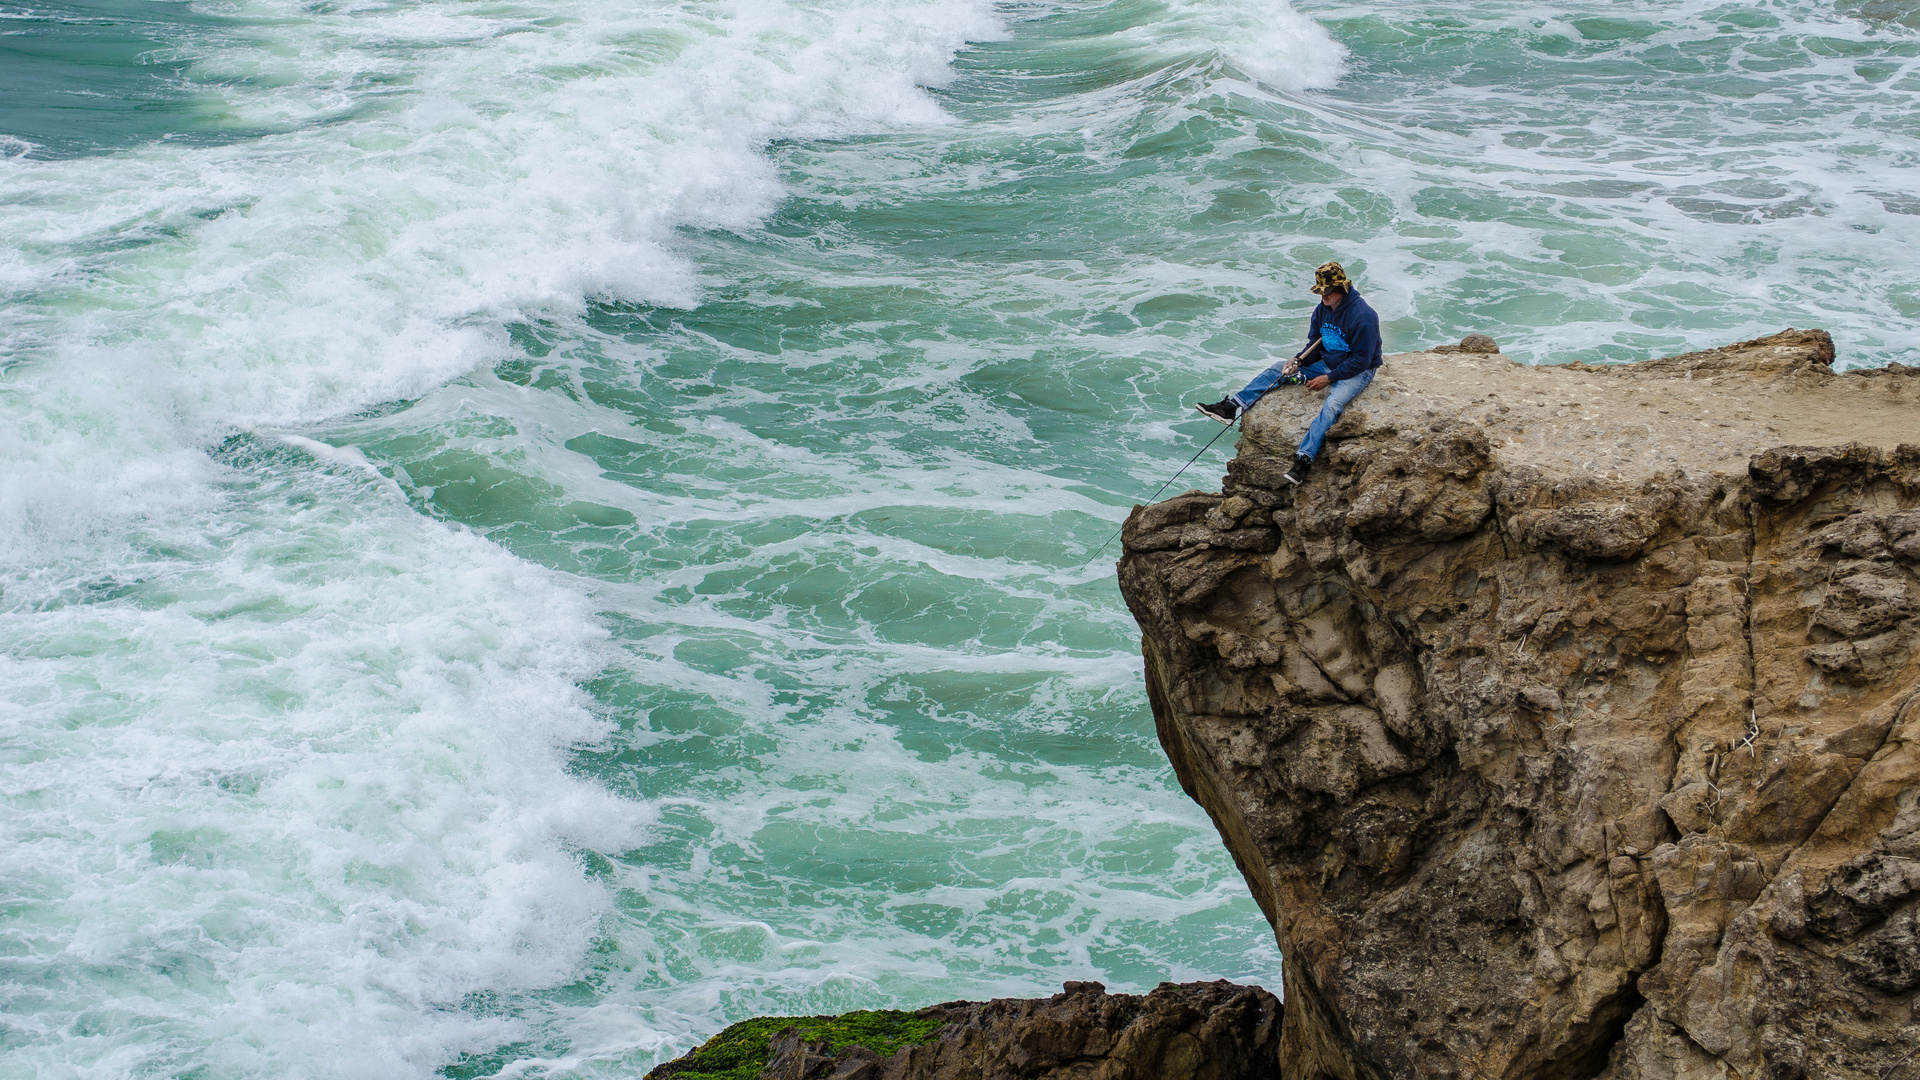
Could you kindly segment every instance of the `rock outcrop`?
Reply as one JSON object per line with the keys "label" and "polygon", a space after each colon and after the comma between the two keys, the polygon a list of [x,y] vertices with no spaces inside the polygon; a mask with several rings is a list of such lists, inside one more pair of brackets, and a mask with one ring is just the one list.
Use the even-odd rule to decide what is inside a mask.
{"label": "rock outcrop", "polygon": [[1920,1078],[1920,444],[1920,373],[1900,369],[1835,375],[1825,332],[1791,331],[1722,349],[1619,367],[1528,367],[1470,350],[1395,356],[1339,425],[1307,484],[1291,489],[1280,477],[1319,396],[1282,390],[1250,409],[1223,487],[1136,509],[1124,529],[1121,585],[1143,632],[1146,680],[1160,737],[1186,791],[1209,811],[1276,932],[1284,957],[1283,1075],[1295,1078]]}
{"label": "rock outcrop", "polygon": [[[729,1065],[728,1075],[754,1075],[737,1061],[743,1038],[730,1038],[737,1030],[760,1041],[758,1080],[1276,1080],[1281,1003],[1265,989],[1222,982],[1162,985],[1145,996],[1107,994],[1099,982],[1066,982],[1063,992],[1044,999],[998,999],[986,1002],[953,1002],[899,1015],[895,1027],[930,1033],[884,1055],[865,1045],[821,1036],[846,1018],[823,1017],[748,1021],[720,1034],[709,1046],[654,1070],[648,1079],[716,1077]],[[859,1019],[881,1014],[849,1014]]]}

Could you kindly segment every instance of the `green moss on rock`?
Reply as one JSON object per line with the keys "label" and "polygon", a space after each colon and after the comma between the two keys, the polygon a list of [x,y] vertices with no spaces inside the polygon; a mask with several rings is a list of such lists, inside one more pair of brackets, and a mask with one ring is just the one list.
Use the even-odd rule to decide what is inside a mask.
{"label": "green moss on rock", "polygon": [[647,1073],[647,1080],[754,1080],[769,1061],[771,1039],[791,1026],[808,1039],[827,1041],[831,1052],[857,1044],[885,1058],[907,1046],[935,1039],[945,1021],[898,1010],[861,1010],[837,1016],[785,1017],[759,1017],[731,1025],[685,1056],[659,1066]]}

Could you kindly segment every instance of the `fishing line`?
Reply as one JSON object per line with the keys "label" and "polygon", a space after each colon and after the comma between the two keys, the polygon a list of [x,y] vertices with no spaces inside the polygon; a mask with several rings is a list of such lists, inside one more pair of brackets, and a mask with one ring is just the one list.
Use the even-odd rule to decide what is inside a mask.
{"label": "fishing line", "polygon": [[[1244,417],[1246,409],[1242,409],[1234,424],[1224,427],[1145,502],[1150,505],[1181,475],[1209,450],[1214,443]],[[1283,383],[1279,385],[1298,385],[1305,377],[1295,377],[1299,366],[1312,363],[1314,356],[1323,350],[1323,342],[1317,337],[1292,358],[1295,366],[1283,374],[1285,378],[1294,378],[1293,383]],[[1082,570],[1102,553],[1124,529],[1124,523],[1082,565]]]}
{"label": "fishing line", "polygon": [[[1223,428],[1184,465],[1157,490],[1146,502],[1149,506],[1182,474],[1214,445],[1222,435],[1231,430],[1234,425],[1230,425]],[[1124,523],[1082,564],[1082,570],[1102,553],[1124,529]]]}

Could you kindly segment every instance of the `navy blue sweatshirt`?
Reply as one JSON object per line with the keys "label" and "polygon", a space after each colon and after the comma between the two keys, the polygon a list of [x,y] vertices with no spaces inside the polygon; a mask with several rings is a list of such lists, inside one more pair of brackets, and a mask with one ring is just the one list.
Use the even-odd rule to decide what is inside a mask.
{"label": "navy blue sweatshirt", "polygon": [[1356,292],[1350,290],[1337,309],[1329,310],[1324,303],[1316,303],[1310,323],[1309,345],[1316,340],[1322,341],[1323,353],[1317,360],[1326,364],[1330,382],[1340,382],[1382,365],[1383,354],[1378,315]]}

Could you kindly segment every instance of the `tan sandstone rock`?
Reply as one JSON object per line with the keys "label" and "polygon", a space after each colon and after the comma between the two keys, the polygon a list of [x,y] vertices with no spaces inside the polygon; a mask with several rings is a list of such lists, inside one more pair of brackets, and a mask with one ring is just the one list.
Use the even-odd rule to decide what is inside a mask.
{"label": "tan sandstone rock", "polygon": [[1186,790],[1210,812],[1275,930],[1285,958],[1282,1071],[1296,1078],[1875,1078],[1920,1074],[1920,597],[1920,374],[1902,369],[1834,375],[1825,332],[1791,331],[1717,350],[1617,367],[1522,367],[1503,356],[1458,352],[1396,355],[1339,425],[1308,483],[1294,490],[1279,478],[1319,396],[1278,391],[1251,409],[1222,493],[1192,492],[1134,512],[1123,533],[1122,588],[1142,628],[1147,684],[1161,740]]}

